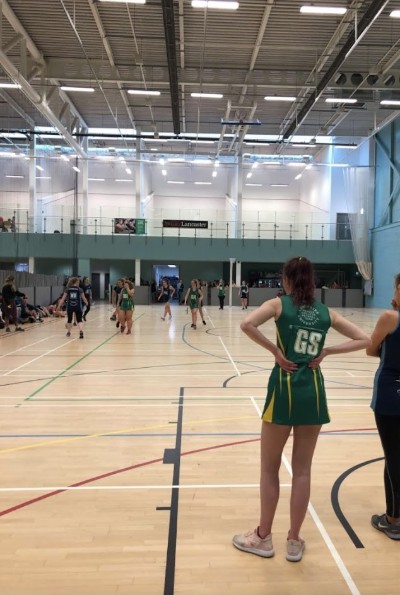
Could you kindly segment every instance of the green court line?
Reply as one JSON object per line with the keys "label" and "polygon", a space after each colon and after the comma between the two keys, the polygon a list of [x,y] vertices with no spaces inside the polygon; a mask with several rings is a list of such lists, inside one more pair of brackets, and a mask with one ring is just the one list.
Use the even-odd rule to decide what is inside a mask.
{"label": "green court line", "polygon": [[[67,372],[100,348],[107,343],[114,337],[121,333],[117,332],[111,336],[100,344],[84,355],[51,379],[28,396],[24,401],[30,401],[36,395],[65,374]],[[139,318],[134,319],[134,322],[144,315],[144,313],[137,317]]]}

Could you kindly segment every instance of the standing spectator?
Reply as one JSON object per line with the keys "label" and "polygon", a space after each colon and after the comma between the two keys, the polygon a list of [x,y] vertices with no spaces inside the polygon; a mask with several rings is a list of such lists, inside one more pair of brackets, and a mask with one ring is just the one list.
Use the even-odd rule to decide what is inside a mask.
{"label": "standing spectator", "polygon": [[[384,473],[384,483],[386,506],[386,511],[382,514],[374,514],[371,519],[372,526],[394,540],[400,540],[400,382],[400,313],[397,309],[383,312],[377,322],[371,337],[371,344],[367,349],[367,355],[380,358],[380,364],[375,376],[371,407],[374,411],[375,419],[383,450],[385,462]],[[396,291],[400,275],[396,275]]]}
{"label": "standing spectator", "polygon": [[86,323],[86,317],[90,310],[92,301],[92,288],[89,277],[85,276],[82,280],[81,286],[83,290],[87,303],[86,308],[83,315],[83,319]]}
{"label": "standing spectator", "polygon": [[400,274],[397,274],[394,279],[394,295],[391,304],[394,310],[400,310]]}
{"label": "standing spectator", "polygon": [[16,301],[15,301],[17,297],[25,298],[25,294],[21,293],[16,289],[14,276],[10,275],[5,279],[5,283],[2,289],[2,311],[6,332],[10,332],[10,317],[15,327],[15,331],[23,332],[24,330],[18,323]]}
{"label": "standing spectator", "polygon": [[181,305],[183,301],[184,283],[183,285],[182,279],[179,279],[178,284],[177,282],[178,300],[178,304]]}
{"label": "standing spectator", "polygon": [[71,330],[73,317],[75,316],[77,324],[79,328],[79,338],[84,339],[82,316],[83,310],[83,304],[87,305],[87,301],[82,289],[79,286],[79,277],[72,277],[69,281],[61,299],[58,305],[58,309],[60,311],[65,301],[67,304],[67,321],[66,325],[67,331],[67,337],[71,337]]}
{"label": "standing spectator", "polygon": [[218,286],[218,297],[220,305],[219,309],[222,310],[223,310],[224,306],[225,294],[225,284],[223,280],[224,279],[220,279]]}
{"label": "standing spectator", "polygon": [[239,292],[239,297],[241,298],[241,302],[242,310],[243,310],[247,309],[248,303],[248,296],[249,290],[248,286],[245,281],[242,281],[242,283]]}
{"label": "standing spectator", "polygon": [[[330,421],[323,378],[320,368],[321,361],[329,355],[351,352],[368,347],[369,337],[354,324],[316,300],[313,269],[309,260],[303,257],[290,259],[285,265],[283,272],[283,285],[287,295],[267,301],[243,320],[240,327],[253,341],[272,353],[275,359],[275,365],[270,375],[266,400],[262,416],[261,453],[260,505],[261,509],[259,525],[252,531],[233,537],[233,545],[241,550],[268,558],[274,555],[271,530],[279,498],[279,471],[284,446],[293,430],[292,470],[293,474],[290,507],[290,526],[288,534],[286,560],[294,562],[301,561],[306,545],[300,534],[310,498],[311,468],[314,451],[322,425]],[[327,332],[331,326],[341,334],[350,339],[340,344],[324,347]],[[277,344],[272,343],[258,328],[269,320],[274,320],[277,331]]]}

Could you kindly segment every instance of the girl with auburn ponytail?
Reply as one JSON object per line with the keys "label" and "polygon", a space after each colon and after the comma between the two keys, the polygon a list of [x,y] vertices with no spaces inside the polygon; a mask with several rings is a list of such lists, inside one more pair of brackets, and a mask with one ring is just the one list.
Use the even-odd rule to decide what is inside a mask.
{"label": "girl with auburn ponytail", "polygon": [[[269,300],[247,316],[240,325],[249,338],[271,353],[276,361],[269,379],[266,401],[262,415],[261,443],[260,520],[256,529],[233,537],[233,545],[240,550],[268,558],[274,556],[271,531],[279,496],[279,470],[283,449],[292,430],[293,438],[292,471],[293,475],[290,505],[290,526],[288,534],[286,560],[294,562],[301,561],[306,542],[300,537],[300,530],[305,517],[310,497],[311,469],[313,454],[322,424],[330,422],[323,377],[319,364],[328,355],[350,352],[366,348],[369,344],[369,337],[355,325],[315,299],[315,288],[313,266],[307,258],[300,257],[289,260],[284,266],[282,280],[286,295]],[[326,336],[330,327],[351,340],[329,347],[324,347]],[[276,345],[259,330],[260,326],[271,319],[275,321],[277,336]]]}

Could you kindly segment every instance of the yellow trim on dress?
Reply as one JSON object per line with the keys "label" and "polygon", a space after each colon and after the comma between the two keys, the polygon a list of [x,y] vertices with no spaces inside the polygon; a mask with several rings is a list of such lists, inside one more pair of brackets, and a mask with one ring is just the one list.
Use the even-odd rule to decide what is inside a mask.
{"label": "yellow trim on dress", "polygon": [[271,400],[269,404],[262,417],[263,421],[271,423],[273,418],[274,401],[275,397],[275,391],[274,389]]}
{"label": "yellow trim on dress", "polygon": [[314,382],[316,394],[317,404],[317,408],[318,418],[320,414],[320,413],[319,392],[317,376],[317,370],[313,369]]}
{"label": "yellow trim on dress", "polygon": [[289,415],[290,416],[291,416],[292,400],[291,381],[291,377],[290,373],[287,372],[287,381],[288,397]]}
{"label": "yellow trim on dress", "polygon": [[278,345],[284,355],[285,355],[285,349],[281,338],[279,332],[278,328],[276,328],[277,335],[277,339]]}

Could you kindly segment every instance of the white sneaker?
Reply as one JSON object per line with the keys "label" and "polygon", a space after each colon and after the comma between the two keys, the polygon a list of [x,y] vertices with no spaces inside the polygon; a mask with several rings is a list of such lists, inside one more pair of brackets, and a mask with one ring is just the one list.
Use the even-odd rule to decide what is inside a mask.
{"label": "white sneaker", "polygon": [[305,548],[305,544],[304,540],[299,540],[287,539],[287,551],[286,558],[288,561],[295,562],[301,561]]}
{"label": "white sneaker", "polygon": [[234,536],[232,542],[237,549],[263,557],[268,558],[273,557],[275,553],[272,542],[272,533],[263,539],[258,536],[257,528],[252,531]]}

